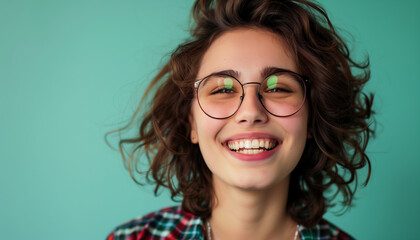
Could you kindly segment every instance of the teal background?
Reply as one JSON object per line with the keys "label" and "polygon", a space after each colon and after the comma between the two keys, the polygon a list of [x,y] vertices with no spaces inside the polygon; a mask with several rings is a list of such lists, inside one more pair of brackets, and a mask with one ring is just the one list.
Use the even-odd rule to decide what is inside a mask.
{"label": "teal background", "polygon": [[[124,168],[119,155],[105,144],[103,134],[120,126],[135,109],[145,86],[174,48],[188,36],[188,16],[192,1],[119,1],[77,0],[73,1],[31,0],[1,1],[0,6],[0,229],[2,239],[103,239],[116,225],[150,211],[172,204],[166,192],[155,198],[150,187],[140,188],[132,181]],[[359,191],[356,206],[341,217],[328,213],[326,217],[359,239],[416,239],[420,199],[419,176],[420,159],[417,150],[419,144],[420,90],[419,74],[420,62],[420,1],[360,0],[346,1],[326,0],[321,2],[329,13],[335,25],[345,30],[344,34],[352,43],[352,50],[361,58],[369,53],[372,69],[372,78],[367,88],[374,92],[378,126],[377,138],[372,141],[368,150],[373,166],[372,179],[368,186]]]}

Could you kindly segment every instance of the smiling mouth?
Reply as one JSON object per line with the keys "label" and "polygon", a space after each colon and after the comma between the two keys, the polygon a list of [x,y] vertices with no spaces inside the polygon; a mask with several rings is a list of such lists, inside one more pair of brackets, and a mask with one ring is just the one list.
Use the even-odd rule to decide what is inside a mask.
{"label": "smiling mouth", "polygon": [[256,154],[272,150],[273,149],[279,145],[278,141],[274,139],[240,139],[236,140],[232,140],[227,142],[226,145],[231,151],[243,154],[250,154],[248,155]]}

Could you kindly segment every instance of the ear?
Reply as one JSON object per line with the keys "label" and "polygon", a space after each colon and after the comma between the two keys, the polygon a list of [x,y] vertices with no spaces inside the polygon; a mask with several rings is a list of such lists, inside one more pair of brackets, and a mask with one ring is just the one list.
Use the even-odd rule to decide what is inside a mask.
{"label": "ear", "polygon": [[190,139],[192,143],[197,144],[198,142],[198,137],[196,124],[192,113],[190,113],[189,116],[189,123],[191,128],[190,135]]}

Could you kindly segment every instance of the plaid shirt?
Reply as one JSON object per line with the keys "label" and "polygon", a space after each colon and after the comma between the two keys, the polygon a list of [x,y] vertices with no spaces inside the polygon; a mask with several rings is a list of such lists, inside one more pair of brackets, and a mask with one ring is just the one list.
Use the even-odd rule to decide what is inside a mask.
{"label": "plaid shirt", "polygon": [[[143,217],[131,221],[121,225],[114,230],[107,238],[107,240],[174,240],[178,239],[193,240],[204,240],[204,232],[202,219],[190,213],[185,211],[180,206],[176,207],[165,208],[156,212],[151,213]],[[355,239],[334,225],[323,219],[317,225],[312,228],[299,227],[299,232],[301,240],[348,240]]]}

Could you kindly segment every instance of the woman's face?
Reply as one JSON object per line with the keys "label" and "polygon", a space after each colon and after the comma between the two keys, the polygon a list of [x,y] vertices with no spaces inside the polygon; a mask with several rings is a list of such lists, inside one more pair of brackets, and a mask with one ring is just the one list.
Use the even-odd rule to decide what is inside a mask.
{"label": "woman's face", "polygon": [[[196,98],[193,102],[190,118],[192,142],[199,144],[200,149],[208,168],[212,171],[215,182],[242,189],[266,189],[281,184],[288,184],[290,174],[297,164],[303,152],[307,138],[308,108],[306,103],[295,115],[288,117],[276,117],[268,113],[260,103],[257,93],[258,85],[254,84],[244,85],[244,98],[242,104],[238,110],[232,117],[225,119],[213,119],[206,115],[200,108]],[[238,73],[237,79],[243,84],[249,82],[260,82],[267,76],[262,76],[264,69],[271,68],[279,68],[286,69],[296,72],[298,68],[281,36],[261,29],[236,29],[223,34],[214,41],[203,57],[197,79],[202,78],[212,73],[228,70],[234,71]],[[243,148],[238,151],[231,150],[232,146],[243,144]],[[255,143],[260,147],[260,151],[244,150],[248,148],[255,148]],[[274,145],[274,149],[268,150]]]}

